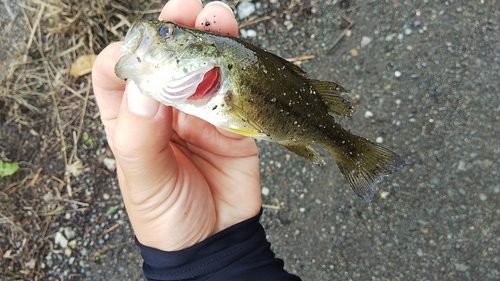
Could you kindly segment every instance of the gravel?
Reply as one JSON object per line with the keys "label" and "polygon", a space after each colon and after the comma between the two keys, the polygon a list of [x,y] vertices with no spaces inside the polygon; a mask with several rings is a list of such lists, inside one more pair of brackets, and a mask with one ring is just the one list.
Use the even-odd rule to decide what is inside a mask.
{"label": "gravel", "polygon": [[[500,146],[498,140],[500,133],[500,78],[500,13],[495,1],[355,1],[362,6],[350,12],[338,5],[349,1],[295,1],[293,7],[273,1],[252,3],[254,10],[246,15],[271,15],[271,19],[246,27],[252,33],[248,40],[285,58],[314,54],[316,59],[301,62],[301,66],[312,78],[335,81],[349,90],[355,111],[352,117],[338,120],[353,132],[383,144],[399,153],[406,160],[406,168],[381,181],[375,200],[367,204],[354,195],[326,150],[318,149],[329,164],[319,167],[297,157],[275,144],[259,141],[263,203],[271,208],[265,208],[262,221],[276,254],[285,261],[286,269],[308,280],[500,280],[500,232],[498,203],[500,199]],[[46,240],[53,244],[53,249],[26,263],[24,268],[32,268],[41,263],[47,280],[101,280],[142,280],[141,257],[133,242],[133,234],[116,187],[113,161],[108,152],[97,152],[95,157],[107,158],[105,167],[100,171],[86,171],[74,181],[83,183],[83,193],[92,196],[90,209],[83,215],[79,215],[77,205],[52,226],[55,230]],[[342,14],[355,22],[349,34],[332,49],[332,43],[341,33]],[[6,46],[0,56],[0,65],[7,65],[15,49]],[[56,195],[46,194],[40,198],[40,202],[51,202]],[[17,254],[15,249],[4,256]],[[47,185],[56,184],[47,179]]]}

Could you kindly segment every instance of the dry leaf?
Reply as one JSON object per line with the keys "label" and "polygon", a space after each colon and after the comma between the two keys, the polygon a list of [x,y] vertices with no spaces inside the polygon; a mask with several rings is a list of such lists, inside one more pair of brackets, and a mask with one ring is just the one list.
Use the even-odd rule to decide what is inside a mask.
{"label": "dry leaf", "polygon": [[34,259],[29,259],[31,260],[27,262],[26,261],[25,266],[30,269],[34,269],[36,264],[36,260]]}
{"label": "dry leaf", "polygon": [[78,159],[71,164],[70,164],[66,167],[66,171],[75,177],[79,176],[83,171],[84,167],[82,162]]}
{"label": "dry leaf", "polygon": [[72,64],[70,70],[70,74],[76,78],[87,74],[91,72],[92,68],[93,65],[96,59],[97,55],[93,54],[89,54],[87,55],[83,55],[76,59]]}

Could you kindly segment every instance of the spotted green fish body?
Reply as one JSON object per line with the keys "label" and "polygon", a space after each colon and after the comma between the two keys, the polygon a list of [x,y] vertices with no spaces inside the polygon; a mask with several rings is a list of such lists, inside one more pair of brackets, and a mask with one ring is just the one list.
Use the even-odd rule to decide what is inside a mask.
{"label": "spotted green fish body", "polygon": [[120,78],[133,80],[144,94],[186,113],[196,116],[220,128],[250,137],[277,142],[293,152],[317,164],[324,164],[324,160],[310,145],[314,143],[325,148],[330,152],[356,194],[366,201],[370,201],[374,195],[376,183],[384,176],[400,169],[404,163],[397,154],[366,139],[355,135],[342,128],[332,115],[351,116],[352,106],[339,95],[346,90],[335,83],[311,79],[297,66],[275,55],[265,51],[240,39],[179,26],[170,22],[137,20],[130,28],[121,49],[125,53],[114,69]]}

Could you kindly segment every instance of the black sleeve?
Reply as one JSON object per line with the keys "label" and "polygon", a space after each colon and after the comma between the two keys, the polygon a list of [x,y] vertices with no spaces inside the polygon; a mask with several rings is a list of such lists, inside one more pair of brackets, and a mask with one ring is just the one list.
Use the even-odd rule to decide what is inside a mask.
{"label": "black sleeve", "polygon": [[136,243],[140,250],[144,260],[143,271],[148,280],[208,280],[212,281],[225,280],[254,280],[264,281],[268,280],[277,281],[300,281],[300,277],[287,273],[283,268],[284,264],[282,260],[277,258],[270,248],[270,243],[266,240],[264,228],[259,222],[262,211],[256,216],[232,226],[214,235],[199,243],[181,251],[168,252],[144,246],[136,238]]}

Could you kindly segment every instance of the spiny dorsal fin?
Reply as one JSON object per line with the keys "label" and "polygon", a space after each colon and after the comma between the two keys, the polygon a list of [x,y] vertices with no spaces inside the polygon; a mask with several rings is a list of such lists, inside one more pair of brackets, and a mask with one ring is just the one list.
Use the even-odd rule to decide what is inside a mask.
{"label": "spiny dorsal fin", "polygon": [[352,115],[353,109],[350,103],[345,99],[338,94],[342,93],[347,91],[344,88],[337,84],[332,82],[323,81],[315,80],[310,80],[310,83],[314,88],[323,101],[329,108],[329,113],[348,117]]}

